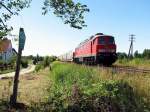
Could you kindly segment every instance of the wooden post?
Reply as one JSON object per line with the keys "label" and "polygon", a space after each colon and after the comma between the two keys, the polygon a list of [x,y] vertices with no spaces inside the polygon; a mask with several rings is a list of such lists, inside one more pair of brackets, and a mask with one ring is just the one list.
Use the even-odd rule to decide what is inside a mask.
{"label": "wooden post", "polygon": [[20,67],[21,59],[22,51],[24,48],[26,36],[25,37],[24,29],[22,28],[20,28],[19,35],[19,43],[18,52],[16,64],[16,70],[14,79],[13,92],[13,93],[10,98],[10,105],[13,107],[15,107],[17,103],[17,95],[18,91],[19,77]]}
{"label": "wooden post", "polygon": [[10,98],[10,104],[11,106],[15,106],[17,101],[18,85],[19,81],[19,78],[20,66],[21,60],[22,50],[20,49],[19,48],[18,53],[16,64],[16,70],[14,80],[13,93]]}

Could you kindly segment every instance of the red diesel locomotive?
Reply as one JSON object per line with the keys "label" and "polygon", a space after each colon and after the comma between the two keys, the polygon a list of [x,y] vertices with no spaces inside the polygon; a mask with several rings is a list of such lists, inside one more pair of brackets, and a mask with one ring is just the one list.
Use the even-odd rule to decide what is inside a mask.
{"label": "red diesel locomotive", "polygon": [[95,64],[99,64],[110,65],[116,61],[117,60],[116,47],[115,41],[113,36],[107,35],[102,34],[104,33],[97,33],[96,35],[92,36],[88,39],[81,43],[79,45],[75,50],[73,54],[73,61],[76,63]]}

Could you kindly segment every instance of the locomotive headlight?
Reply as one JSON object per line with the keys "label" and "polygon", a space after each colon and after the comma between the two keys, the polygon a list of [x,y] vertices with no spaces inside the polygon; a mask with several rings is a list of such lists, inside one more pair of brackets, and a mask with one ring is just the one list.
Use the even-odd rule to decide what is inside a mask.
{"label": "locomotive headlight", "polygon": [[106,49],[99,49],[99,52],[106,52]]}
{"label": "locomotive headlight", "polygon": [[115,52],[116,50],[115,49],[111,49],[110,52]]}
{"label": "locomotive headlight", "polygon": [[116,51],[115,49],[99,49],[98,52],[111,52],[112,53]]}

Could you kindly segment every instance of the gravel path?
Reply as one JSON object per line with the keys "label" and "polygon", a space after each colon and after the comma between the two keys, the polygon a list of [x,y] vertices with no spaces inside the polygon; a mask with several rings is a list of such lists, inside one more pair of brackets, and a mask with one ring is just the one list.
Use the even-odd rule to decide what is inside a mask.
{"label": "gravel path", "polygon": [[[34,71],[35,67],[35,65],[29,65],[29,67],[25,69],[23,69],[20,71],[20,75],[23,75],[31,72]],[[0,75],[0,79],[11,77],[14,77],[15,73],[16,72],[12,72],[10,73],[2,74]]]}

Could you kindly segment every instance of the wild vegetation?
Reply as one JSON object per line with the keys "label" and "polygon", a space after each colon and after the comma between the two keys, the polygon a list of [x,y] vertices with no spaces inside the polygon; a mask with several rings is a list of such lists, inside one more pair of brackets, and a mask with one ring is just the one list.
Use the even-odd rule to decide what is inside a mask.
{"label": "wild vegetation", "polygon": [[2,74],[12,72],[15,70],[16,58],[14,55],[11,59],[10,61],[9,59],[9,63],[6,63],[1,60],[0,61],[0,74]]}
{"label": "wild vegetation", "polygon": [[[71,64],[59,62],[53,62],[52,67],[52,72],[47,68],[34,73],[31,75],[27,75],[26,79],[28,79],[26,84],[21,84],[19,91],[22,91],[19,96],[19,101],[25,103],[27,111],[36,112],[50,111],[55,112],[100,112],[98,111],[104,112],[108,112],[109,109],[113,112],[150,112],[150,93],[149,95],[150,89],[150,74],[135,74],[117,73],[113,71],[109,70],[100,69],[99,67],[93,67],[82,65]],[[32,89],[33,94],[31,95],[36,99],[30,100],[30,96],[26,97],[31,93],[26,93],[26,87],[30,87],[27,85],[30,85]],[[10,84],[9,81],[4,81],[1,83],[6,83],[1,86],[1,89]],[[41,83],[47,84],[42,86],[42,87],[38,89],[35,85]],[[41,90],[46,94],[42,95],[37,95],[37,90]],[[4,104],[7,104],[4,100],[1,104],[3,108]],[[44,100],[37,100],[38,97],[42,97],[40,98]],[[41,79],[42,77],[43,82],[37,82],[41,80]],[[6,88],[5,93],[10,89]],[[21,78],[21,82],[25,80]],[[7,97],[5,95],[5,101],[6,101]],[[47,89],[41,89],[45,87]],[[8,96],[10,94],[4,94]],[[34,82],[35,84],[30,84]]]}
{"label": "wild vegetation", "polygon": [[[140,58],[145,59],[150,59],[150,49],[146,49],[141,53],[140,53],[136,50],[133,57],[130,58],[138,58],[142,59]],[[118,52],[117,54],[119,59],[123,59],[128,58],[128,55],[124,52]]]}
{"label": "wild vegetation", "polygon": [[51,69],[51,65],[50,64],[54,61],[55,61],[57,57],[55,56],[51,56],[41,57],[37,55],[34,59],[33,62],[33,64],[36,64],[35,71],[37,72],[41,70],[41,69],[45,69],[43,68],[49,67],[50,71]]}
{"label": "wild vegetation", "polygon": [[[114,73],[111,71],[109,71],[93,67],[89,67],[80,65],[63,63],[55,62],[52,66],[52,72],[50,72],[51,85],[49,91],[49,97],[47,102],[39,104],[34,108],[32,108],[32,111],[55,111],[60,112],[64,111],[75,112],[93,112],[100,111],[104,112],[110,110],[114,112],[146,112],[150,110],[149,103],[150,105],[149,98],[150,98],[149,93],[150,86],[149,85],[148,87],[150,78],[149,75],[135,74],[137,75],[130,74],[118,73]],[[140,78],[141,80],[138,79]]]}
{"label": "wild vegetation", "polygon": [[[116,95],[120,93],[121,94],[120,101],[122,101],[125,97],[126,103],[124,104],[120,104],[126,106],[122,108],[128,108],[127,102],[130,102],[129,97],[133,98],[135,100],[136,104],[133,105],[131,104],[134,108],[134,109],[138,109],[136,108],[139,107],[139,112],[143,111],[144,110],[144,106],[147,106],[149,102],[148,101],[150,96],[149,95],[149,89],[150,87],[148,85],[149,77],[144,77],[139,75],[141,74],[137,74],[137,76],[126,76],[126,74],[118,74],[119,78],[116,73],[116,75],[111,73],[111,71],[104,71],[101,73],[96,70],[98,69],[88,68],[84,66],[71,65],[67,64],[63,65],[63,64],[59,65],[58,63],[53,65],[53,71],[51,79],[52,79],[54,86],[53,84],[53,88],[50,89],[51,96],[50,94],[50,99],[54,97],[54,102],[52,100],[51,103],[52,106],[55,101],[56,103],[57,101],[56,106],[54,110],[60,111],[68,109],[65,105],[69,105],[71,103],[71,107],[68,108],[77,108],[73,106],[77,106],[80,111],[80,109],[82,110],[82,108],[79,109],[79,107],[82,107],[82,103],[86,106],[83,109],[88,108],[89,105],[93,104],[94,101],[88,102],[88,100],[92,100],[90,98],[96,97],[97,98],[103,95],[108,97],[113,97],[110,95],[114,95],[114,97],[118,97]],[[131,86],[124,82],[118,82],[118,80],[126,80]],[[87,105],[83,103],[87,100],[88,105]],[[50,105],[46,105],[49,106],[46,108],[52,109]],[[69,104],[65,103],[69,100]],[[134,93],[133,92],[131,87],[133,87]],[[81,100],[82,102],[78,102],[78,100]],[[68,98],[74,98],[72,99],[66,99]],[[80,103],[76,105],[74,105],[74,104],[78,103]],[[95,107],[91,107],[92,110]],[[91,97],[93,96],[91,95],[97,95],[95,96]],[[138,78],[140,77],[141,81]],[[73,103],[72,101],[76,100]],[[59,105],[61,106],[59,108],[58,104]],[[124,89],[126,90],[122,90],[122,88]],[[121,93],[124,91],[125,93]],[[126,92],[129,92],[129,94],[127,93]],[[44,108],[39,107],[42,109]],[[121,75],[123,75],[123,76],[119,76]],[[126,96],[122,96],[123,95],[124,95]],[[129,109],[128,112],[130,111]]]}
{"label": "wild vegetation", "polygon": [[115,62],[116,65],[131,66],[141,68],[150,69],[150,49],[146,49],[142,52],[144,53],[138,53],[138,51],[135,51],[134,56],[135,57],[129,58],[128,57],[126,53],[124,53],[118,52],[118,59],[116,63]]}

